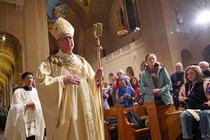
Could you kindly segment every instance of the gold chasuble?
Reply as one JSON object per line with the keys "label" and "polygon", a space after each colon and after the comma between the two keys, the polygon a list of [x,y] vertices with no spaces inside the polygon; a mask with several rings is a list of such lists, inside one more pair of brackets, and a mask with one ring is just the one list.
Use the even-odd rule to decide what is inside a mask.
{"label": "gold chasuble", "polygon": [[[47,60],[41,63],[37,73],[37,87],[39,91],[39,96],[42,106],[46,125],[47,139],[50,140],[104,140],[104,130],[101,106],[101,102],[100,89],[96,85],[95,74],[93,70],[87,61],[75,54],[69,55],[65,54],[60,51],[59,53],[55,55],[49,56]],[[69,72],[74,73],[80,76],[81,80],[80,84],[63,84],[63,75]]]}

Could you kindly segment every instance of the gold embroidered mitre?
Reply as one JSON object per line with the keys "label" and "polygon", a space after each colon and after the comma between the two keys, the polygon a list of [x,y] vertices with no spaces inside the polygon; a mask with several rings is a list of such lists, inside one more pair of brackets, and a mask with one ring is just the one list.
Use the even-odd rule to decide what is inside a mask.
{"label": "gold embroidered mitre", "polygon": [[57,40],[63,35],[69,33],[73,38],[74,34],[74,29],[73,27],[68,21],[61,17],[60,16],[54,24],[52,28],[51,33],[55,38]]}

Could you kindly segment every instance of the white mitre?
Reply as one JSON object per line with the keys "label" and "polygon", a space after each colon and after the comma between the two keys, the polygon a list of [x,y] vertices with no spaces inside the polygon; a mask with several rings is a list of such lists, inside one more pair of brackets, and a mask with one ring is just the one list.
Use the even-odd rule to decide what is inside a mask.
{"label": "white mitre", "polygon": [[69,33],[73,38],[74,34],[74,29],[73,27],[68,21],[61,17],[60,16],[54,24],[52,28],[51,33],[55,38],[57,40],[63,35]]}

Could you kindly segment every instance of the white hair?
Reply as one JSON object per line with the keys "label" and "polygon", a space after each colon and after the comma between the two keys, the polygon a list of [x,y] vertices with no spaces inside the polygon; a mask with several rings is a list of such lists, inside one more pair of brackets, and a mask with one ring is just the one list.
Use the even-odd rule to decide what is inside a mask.
{"label": "white hair", "polygon": [[201,61],[201,63],[200,61],[198,65],[200,66],[201,65],[206,65],[204,66],[209,67],[209,63],[206,61]]}
{"label": "white hair", "polygon": [[123,74],[124,74],[124,70],[120,69],[119,69],[117,73],[120,72]]}

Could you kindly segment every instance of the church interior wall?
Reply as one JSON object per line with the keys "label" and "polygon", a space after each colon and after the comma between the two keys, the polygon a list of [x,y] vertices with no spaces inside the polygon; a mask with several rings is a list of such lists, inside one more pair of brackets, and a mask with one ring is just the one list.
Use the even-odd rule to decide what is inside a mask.
{"label": "church interior wall", "polygon": [[145,56],[144,52],[146,51],[146,47],[142,39],[140,39],[136,41],[127,45],[120,49],[110,54],[103,58],[102,59],[102,65],[104,69],[104,73],[105,77],[104,78],[107,82],[109,78],[110,77],[108,77],[110,73],[113,73],[115,76],[117,72],[120,68],[126,72],[126,70],[128,67],[132,67],[134,71],[134,76],[136,76],[138,78],[140,70],[140,66],[145,57]]}
{"label": "church interior wall", "polygon": [[[119,28],[119,21],[118,16],[119,10],[121,7],[124,12],[124,16],[126,17],[126,11],[125,6],[123,0],[116,0],[118,1],[113,1],[112,6],[110,11],[109,24],[110,39],[111,43],[110,46],[113,46],[110,48],[110,52],[109,50],[107,51],[111,53],[131,43],[140,38],[142,38],[142,32],[141,30],[136,32],[134,32],[124,35],[121,36],[117,35],[117,31]],[[125,19],[124,18],[126,26],[128,26],[127,23],[128,25],[126,18]],[[126,28],[129,30],[127,27]]]}
{"label": "church interior wall", "polygon": [[[168,33],[168,39],[170,35],[171,36],[174,36],[173,39],[169,40],[170,44],[169,46],[171,50],[173,57],[172,56],[173,63],[176,63],[176,60],[180,61],[181,56],[181,52],[185,49],[187,49],[192,55],[192,60],[187,60],[191,63],[185,63],[188,65],[184,65],[184,67],[188,66],[190,64],[195,64],[205,59],[202,56],[203,49],[210,43],[210,38],[209,33],[210,29],[209,26],[204,25],[196,23],[196,20],[198,13],[202,11],[202,3],[201,1],[197,1],[191,0],[193,1],[179,0],[175,1],[171,0],[167,6],[166,4],[166,0],[162,0],[162,6],[165,11],[163,11],[164,14],[171,13],[169,17],[165,15],[164,18],[167,20],[168,17],[168,23],[166,20],[166,29],[170,26],[168,25],[173,25],[173,26],[172,30],[173,34]],[[183,24],[180,24],[177,22],[179,19],[184,20]],[[209,3],[209,0],[205,2]],[[210,61],[210,60],[206,60],[206,61]],[[170,30],[167,31],[170,32]]]}
{"label": "church interior wall", "polygon": [[[140,66],[144,60],[147,53],[152,52],[156,54],[162,65],[166,66],[169,73],[172,73],[175,69],[174,67],[177,61],[183,63],[185,67],[192,63],[195,64],[204,59],[204,48],[210,44],[210,26],[203,26],[194,24],[194,19],[197,11],[196,8],[201,10],[201,5],[200,1],[194,0],[146,0],[136,0],[136,4],[138,13],[138,18],[140,25],[140,31],[129,33],[122,36],[117,35],[116,33],[119,27],[118,11],[121,7],[126,14],[126,12],[124,0],[116,0],[112,2],[109,17],[106,17],[109,22],[108,28],[104,28],[102,37],[101,38],[101,44],[104,49],[102,52],[102,66],[104,67],[105,75],[108,78],[109,73],[114,73],[115,76],[117,71],[120,68],[126,71],[126,68],[130,66],[134,69],[135,76],[138,77]],[[0,30],[10,33],[18,39],[22,48],[22,54],[21,58],[23,71],[29,71],[36,72],[38,64],[49,55],[49,50],[48,33],[46,10],[46,1],[40,0],[24,0],[24,5],[22,11],[16,9],[15,5],[3,2],[0,1]],[[80,23],[86,25],[85,28],[81,28],[79,32],[78,44],[78,53],[84,55],[87,60],[94,69],[98,67],[96,62],[95,39],[93,36],[92,25],[89,26],[90,20],[85,23]],[[184,24],[178,24],[176,19],[180,17],[184,19]],[[128,26],[127,15],[125,14],[125,26]],[[80,17],[82,22],[88,20],[88,18],[83,19]],[[210,1],[206,1],[209,5],[210,5]]]}
{"label": "church interior wall", "polygon": [[[35,72],[38,65],[48,54],[49,52],[49,48],[47,31],[46,12],[46,3],[40,0],[36,1],[24,1],[24,5],[22,10],[17,10],[14,4],[0,2],[1,9],[0,16],[0,30],[3,31],[7,32],[15,36],[19,41],[21,45],[22,49],[22,55],[20,59],[22,59],[23,64],[23,68],[24,72],[26,70],[30,71]],[[32,58],[38,58],[36,59],[30,59]]]}
{"label": "church interior wall", "polygon": [[[24,17],[23,13],[21,11],[17,11],[15,8],[15,6],[7,3],[1,3],[0,1],[0,31],[1,31],[12,34],[14,36],[18,39],[22,47],[26,46],[25,45],[24,32],[24,27],[23,23]],[[14,24],[15,22],[15,26]]]}
{"label": "church interior wall", "polygon": [[[140,38],[143,38],[144,43],[146,48],[142,54],[145,55],[149,52],[154,52],[157,56],[159,61],[164,65],[165,65],[169,73],[172,73],[175,69],[174,65],[178,62],[183,63],[185,68],[189,65],[198,63],[203,60],[202,54],[205,47],[209,45],[210,38],[209,33],[210,29],[208,26],[207,28],[199,27],[192,22],[194,22],[192,18],[195,18],[195,8],[199,8],[197,0],[191,2],[184,0],[172,1],[163,0],[155,1],[142,0],[144,1],[137,1],[137,5],[139,16],[139,20],[141,24],[141,28],[137,35],[135,34],[133,35],[139,38],[137,39],[133,39],[133,43],[134,42]],[[118,1],[113,3],[110,14],[110,30],[112,46],[113,46],[111,52],[119,50],[132,42],[132,33],[130,33],[124,36],[116,36],[117,23],[116,10],[121,6],[123,6],[123,1]],[[182,18],[186,21],[184,25],[177,24],[177,9]],[[188,56],[183,56],[183,50],[187,49],[191,55],[191,60],[187,59]],[[139,59],[139,63],[143,60]],[[117,71],[114,68],[113,71]],[[129,63],[126,64],[129,65]]]}
{"label": "church interior wall", "polygon": [[14,69],[14,75],[8,76],[9,79],[7,84],[9,89],[5,88],[7,95],[4,96],[4,104],[7,105],[9,104],[12,96],[13,91],[16,85],[21,86],[22,84],[21,79],[21,75],[23,71],[30,71],[35,74],[38,66],[46,57],[49,53],[49,48],[47,27],[46,10],[46,5],[45,1],[40,0],[32,1],[26,1],[22,0],[20,1],[15,1],[12,3],[6,1],[2,2],[0,0],[0,31],[3,32],[8,33],[15,37],[20,43],[21,49],[20,47],[20,52],[16,61],[16,66]]}
{"label": "church interior wall", "polygon": [[145,39],[145,43],[147,47],[147,51],[155,53],[157,55],[158,61],[160,61],[162,65],[166,66],[166,67],[168,71],[172,71],[171,57],[171,53],[169,49],[169,45],[167,37],[166,32],[163,15],[162,13],[161,4],[159,0],[157,1],[151,1],[143,0],[139,5],[142,19],[142,23],[143,35]]}

